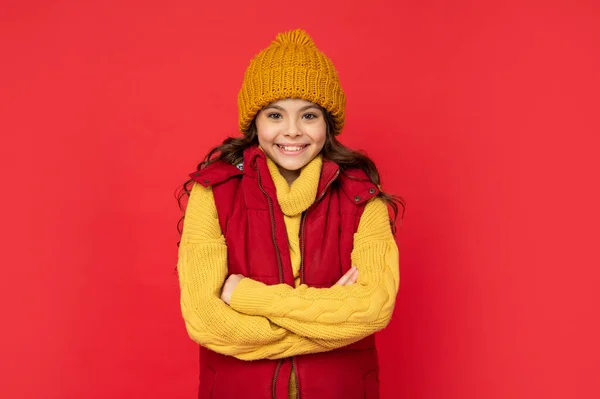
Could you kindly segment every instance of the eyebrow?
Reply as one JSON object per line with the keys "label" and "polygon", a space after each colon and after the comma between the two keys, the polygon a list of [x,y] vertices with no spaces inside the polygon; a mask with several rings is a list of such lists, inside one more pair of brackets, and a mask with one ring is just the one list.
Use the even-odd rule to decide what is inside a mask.
{"label": "eyebrow", "polygon": [[[320,110],[320,108],[318,105],[314,104],[310,104],[301,108],[300,109],[301,112],[311,108],[315,108]],[[281,111],[285,111],[285,109],[277,105],[268,105],[263,109],[265,110],[271,108],[273,108]]]}

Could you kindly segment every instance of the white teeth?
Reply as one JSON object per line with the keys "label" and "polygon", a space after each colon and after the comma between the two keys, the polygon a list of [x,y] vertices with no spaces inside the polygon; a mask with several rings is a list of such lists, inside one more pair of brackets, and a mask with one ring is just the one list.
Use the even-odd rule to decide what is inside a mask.
{"label": "white teeth", "polygon": [[277,145],[281,148],[286,151],[299,151],[303,149],[305,147],[293,146],[287,146]]}

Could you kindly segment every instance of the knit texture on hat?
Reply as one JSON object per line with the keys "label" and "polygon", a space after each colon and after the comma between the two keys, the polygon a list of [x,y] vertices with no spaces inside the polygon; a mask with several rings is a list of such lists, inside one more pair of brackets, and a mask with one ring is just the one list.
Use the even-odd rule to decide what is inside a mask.
{"label": "knit texture on hat", "polygon": [[329,111],[332,115],[335,123],[334,134],[339,134],[344,126],[345,95],[341,87],[337,73],[331,60],[317,48],[311,37],[304,30],[298,29],[278,34],[273,42],[252,59],[245,73],[243,83],[238,96],[239,123],[240,131],[246,133],[253,119],[260,110],[269,103],[285,98],[300,98],[317,104]]}

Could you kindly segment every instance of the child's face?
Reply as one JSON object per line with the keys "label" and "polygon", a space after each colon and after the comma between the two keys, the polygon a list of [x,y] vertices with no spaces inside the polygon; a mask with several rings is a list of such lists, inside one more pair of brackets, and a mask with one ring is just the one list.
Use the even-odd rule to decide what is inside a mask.
{"label": "child's face", "polygon": [[325,143],[326,135],[326,122],[322,111],[315,103],[301,99],[288,99],[277,100],[266,106],[257,114],[256,122],[259,144],[264,151],[279,167],[282,174],[289,182],[299,175],[301,168],[310,162],[313,158],[319,154]]}

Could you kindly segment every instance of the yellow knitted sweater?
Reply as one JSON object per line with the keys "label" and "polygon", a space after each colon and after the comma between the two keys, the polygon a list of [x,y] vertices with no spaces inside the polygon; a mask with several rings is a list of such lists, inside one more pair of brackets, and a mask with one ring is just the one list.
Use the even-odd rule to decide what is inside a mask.
{"label": "yellow knitted sweater", "polygon": [[[181,292],[181,308],[187,331],[192,340],[214,351],[244,360],[273,359],[326,351],[351,344],[383,328],[389,323],[394,307],[399,284],[399,253],[389,225],[387,205],[379,198],[374,198],[367,203],[354,239],[351,263],[359,269],[357,282],[352,285],[327,288],[314,288],[299,284],[300,255],[299,234],[301,215],[315,199],[323,159],[319,155],[302,169],[300,175],[290,186],[279,172],[277,166],[267,157],[268,166],[276,188],[278,202],[284,214],[296,287],[281,284],[269,286],[249,278],[242,279],[234,291],[229,306],[220,299],[221,288],[227,276],[227,248],[218,220],[212,189],[197,184],[193,186],[186,211],[183,232],[179,249],[178,269]],[[292,382],[290,389],[296,388]]]}

